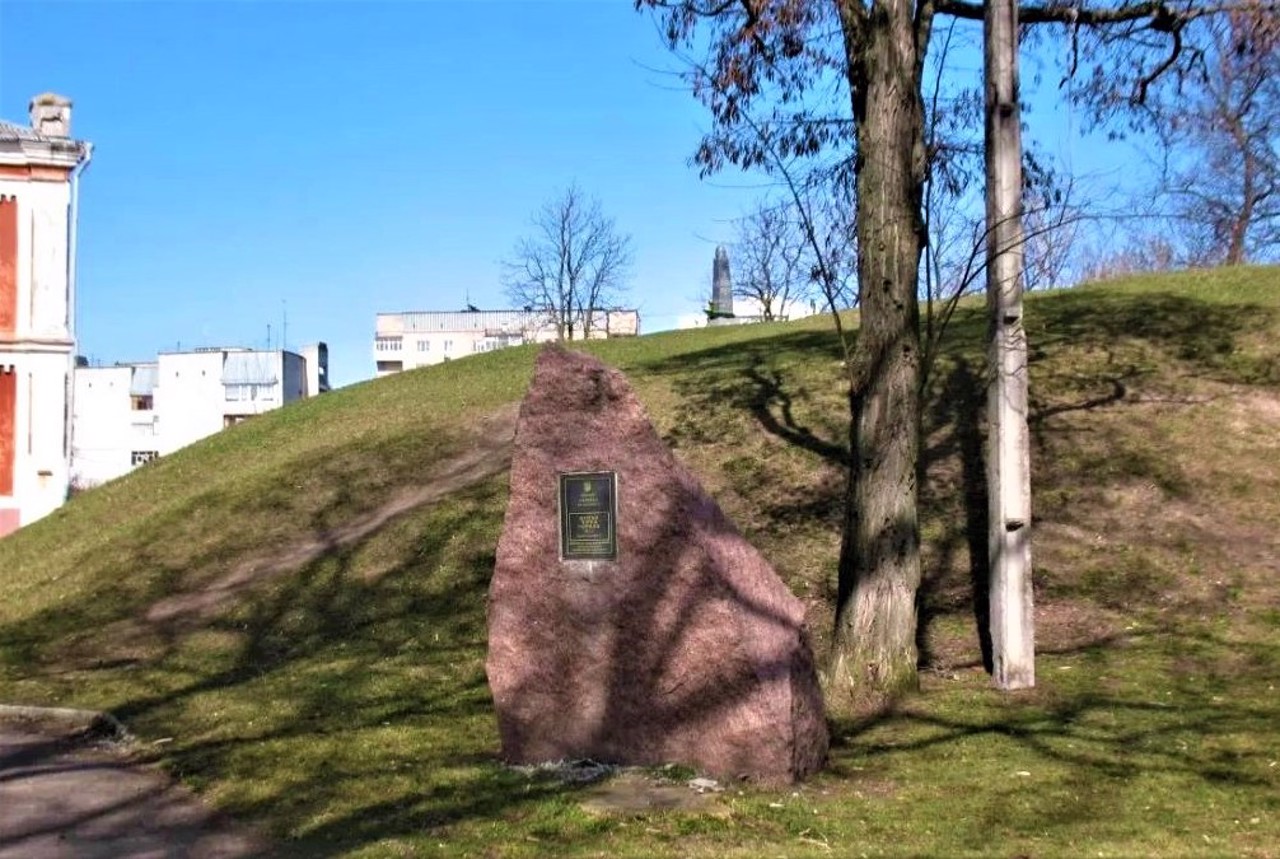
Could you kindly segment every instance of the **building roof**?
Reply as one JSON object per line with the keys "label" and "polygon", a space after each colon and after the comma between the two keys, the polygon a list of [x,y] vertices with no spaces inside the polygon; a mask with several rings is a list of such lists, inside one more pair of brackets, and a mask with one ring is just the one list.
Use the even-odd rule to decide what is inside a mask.
{"label": "building roof", "polygon": [[8,162],[16,155],[21,162],[50,164],[55,166],[70,167],[89,158],[92,150],[89,143],[66,137],[58,137],[42,134],[29,126],[0,119],[0,153]]}
{"label": "building roof", "polygon": [[[551,323],[551,318],[546,311],[504,310],[474,311],[416,311],[376,314],[376,334],[394,336],[405,333],[455,332],[465,331],[503,331],[519,332],[524,329],[539,329]],[[636,310],[600,307],[595,309],[597,314],[638,314]]]}
{"label": "building roof", "polygon": [[268,352],[258,351],[246,351],[244,352],[227,352],[223,363],[222,383],[229,385],[274,385],[278,379],[275,370],[276,359],[281,353],[277,351]]}
{"label": "building roof", "polygon": [[10,122],[6,120],[0,119],[0,140],[9,141],[23,140],[36,141],[52,141],[53,139],[40,134],[28,126]]}
{"label": "building roof", "polygon": [[516,331],[544,318],[542,314],[516,310],[492,311],[430,311],[378,314],[379,320],[399,319],[400,330],[406,332],[472,331],[483,331],[507,328]]}
{"label": "building roof", "polygon": [[263,349],[251,347],[215,345],[213,346],[197,346],[185,349],[160,350],[157,355],[164,356],[225,355],[241,353],[247,354],[251,353],[270,356],[289,355],[297,357],[306,357],[294,349]]}

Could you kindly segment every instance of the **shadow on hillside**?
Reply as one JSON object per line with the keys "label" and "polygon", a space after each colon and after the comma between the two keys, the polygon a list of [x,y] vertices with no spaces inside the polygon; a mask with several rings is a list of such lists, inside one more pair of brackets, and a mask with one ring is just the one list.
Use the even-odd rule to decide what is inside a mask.
{"label": "shadow on hillside", "polygon": [[[1250,338],[1275,326],[1275,309],[1257,305],[1211,303],[1173,292],[1134,294],[1081,288],[1031,298],[1027,312],[1032,377],[1030,424],[1037,468],[1053,469],[1065,446],[1078,454],[1073,463],[1095,480],[1145,479],[1173,492],[1186,483],[1173,464],[1156,452],[1129,447],[1106,448],[1080,460],[1077,438],[1057,419],[1071,415],[1132,405],[1134,389],[1156,375],[1176,382],[1190,378],[1237,383],[1280,382],[1276,353],[1244,348]],[[917,628],[922,667],[935,662],[928,645],[931,622],[944,615],[971,614],[984,664],[990,669],[990,639],[986,616],[986,489],[983,462],[985,309],[961,307],[953,318],[924,398],[919,492],[924,564]],[[668,376],[681,399],[668,440],[675,448],[687,442],[728,446],[744,443],[740,420],[810,456],[811,468],[848,468],[847,405],[841,393],[845,384],[835,332],[801,331],[758,341],[731,344],[648,364],[644,369]],[[832,531],[832,560],[837,551],[844,504],[844,480],[828,480],[803,498],[779,499],[775,487],[736,479],[734,485],[763,519],[756,532],[786,531],[799,517],[822,522]],[[1068,512],[1037,501],[1037,520]],[[822,397],[821,418],[814,417],[815,403]]]}
{"label": "shadow on hillside", "polygon": [[[207,525],[206,511],[229,500],[209,492],[156,521],[139,523],[113,546],[124,558],[102,569],[97,589],[72,606],[62,605],[0,629],[8,676],[19,680],[72,666],[69,684],[98,682],[94,674],[111,673],[128,694],[113,707],[117,716],[150,736],[175,738],[161,749],[167,767],[198,782],[253,783],[225,801],[231,814],[289,820],[294,841],[281,849],[307,856],[336,855],[397,838],[417,837],[468,821],[501,822],[531,803],[574,790],[556,781],[531,779],[498,766],[492,707],[483,671],[486,593],[504,494],[500,479],[490,479],[431,509],[411,508],[347,544],[333,545],[284,574],[258,583],[208,616],[147,620],[148,608],[193,586],[185,573],[198,569],[206,584],[227,571],[244,550],[245,536]],[[1275,713],[1246,703],[1216,702],[1187,679],[1180,689],[1190,705],[1176,710],[1097,692],[1068,696],[1045,716],[1012,709],[992,721],[890,710],[874,721],[842,724],[834,774],[849,775],[841,761],[850,755],[873,760],[995,733],[1090,774],[1124,778],[1136,766],[1195,773],[1206,779],[1239,779],[1227,759],[1167,742],[1126,764],[1126,748],[1181,732],[1266,732]],[[729,418],[747,416],[751,425],[801,452],[813,468],[843,468],[847,461],[838,351],[832,335],[802,332],[653,363],[652,370],[670,375],[681,401],[669,442],[739,443]],[[1032,420],[1042,452],[1062,415],[1128,406],[1130,356],[1115,347],[1137,340],[1182,372],[1231,379],[1267,365],[1239,361],[1235,338],[1256,329],[1263,309],[1209,306],[1176,295],[1108,296],[1082,291],[1035,301],[1031,321],[1036,364],[1078,348],[1102,350],[1104,373],[1036,398]],[[932,528],[919,614],[924,633],[940,615],[980,612],[985,532],[981,458],[980,312],[962,311],[928,401],[921,497],[924,528]],[[833,559],[843,512],[842,484],[835,480],[826,493],[784,504],[764,486],[751,499],[779,529],[799,515],[831,526]],[[245,512],[246,523],[291,516],[288,479],[324,464],[303,460],[266,476]],[[321,543],[360,506],[366,491],[337,479],[341,490],[306,514],[304,530]],[[879,742],[871,729],[891,719],[929,730],[923,740]],[[1135,717],[1132,728],[1115,719],[1101,736],[1089,717],[1113,711]],[[728,699],[707,695],[677,702],[711,714]],[[643,627],[655,610],[651,600],[629,621]],[[383,461],[377,473],[394,473],[413,457]],[[798,408],[815,399],[836,404],[830,413]],[[172,554],[173,540],[194,552],[182,562]],[[1238,641],[1215,641],[1212,646],[1230,650]],[[1170,628],[1174,641],[1191,634]],[[353,796],[352,783],[370,792]]]}
{"label": "shadow on hillside", "polygon": [[[983,431],[985,398],[981,379],[964,356],[958,356],[941,384],[941,392],[925,402],[926,415],[920,483],[921,519],[937,523],[938,536],[931,545],[925,545],[921,588],[917,598],[916,642],[921,668],[935,664],[928,634],[936,617],[963,611],[963,586],[967,584],[983,668],[989,673],[994,669],[989,614],[988,484],[985,468]],[[949,487],[950,492],[940,492],[938,484],[927,479],[930,472],[948,462],[958,462],[958,487]],[[968,583],[959,583],[953,572],[967,562]],[[951,431],[939,440],[929,430],[937,427],[948,427]],[[953,515],[944,514],[950,494]],[[948,579],[957,582],[948,594]]]}
{"label": "shadow on hillside", "polygon": [[1174,292],[1130,294],[1099,289],[1066,290],[1029,303],[1027,316],[1034,357],[1041,357],[1046,351],[1066,345],[1111,348],[1125,341],[1138,341],[1159,348],[1165,361],[1179,362],[1191,374],[1230,382],[1247,383],[1268,381],[1267,375],[1276,369],[1275,355],[1251,355],[1240,350],[1245,337],[1270,330],[1275,324],[1276,308],[1253,304],[1225,304],[1208,302]]}
{"label": "shadow on hillside", "polygon": [[[24,639],[30,676],[66,667],[120,695],[111,712],[142,736],[173,738],[168,744],[139,750],[190,782],[215,785],[225,811],[236,819],[276,821],[280,855],[336,856],[397,840],[472,838],[468,824],[502,824],[532,805],[579,789],[550,777],[531,776],[500,766],[493,708],[484,672],[486,598],[505,493],[500,476],[478,482],[439,504],[406,510],[346,543],[333,542],[334,527],[362,505],[350,483],[342,485],[291,530],[292,543],[325,545],[324,552],[296,552],[296,567],[273,569],[288,552],[266,551],[270,574],[249,583],[234,579],[244,562],[237,536],[221,528],[178,537],[194,549],[187,573],[168,565],[161,540],[170,521],[145,522],[126,539],[124,566],[147,571],[139,588],[116,590],[111,581],[70,608],[51,610],[0,630],[5,645]],[[706,676],[683,676],[681,691],[641,687],[628,677],[657,676],[674,652],[690,647],[691,630],[731,599],[766,625],[789,624],[772,605],[704,583],[707,598],[664,615],[663,593],[637,581],[636,592],[620,603],[610,663],[619,666],[647,653],[649,673],[616,669],[608,679],[607,709],[584,725],[594,748],[617,746],[619,730],[656,742],[670,724],[726,718],[759,678],[795,668],[745,658],[708,661]],[[235,599],[187,605],[189,611],[148,610],[230,582]],[[201,506],[226,503],[205,493],[181,511],[198,519]],[[261,513],[253,499],[240,511],[248,522]],[[658,518],[689,524],[693,518],[671,511]],[[652,646],[656,626],[662,626],[661,647]],[[268,485],[281,475],[261,476]]]}
{"label": "shadow on hillside", "polygon": [[[289,529],[290,542],[323,544],[324,551],[299,553],[300,563],[250,582],[235,582],[235,597],[181,612],[149,613],[148,608],[219,585],[245,556],[241,536],[223,529],[201,530],[202,509],[227,503],[205,492],[176,514],[198,524],[175,536],[170,518],[139,523],[115,545],[121,555],[82,599],[0,627],[0,651],[11,655],[6,677],[106,689],[112,713],[143,737],[173,737],[171,744],[138,749],[184,779],[237,791],[224,797],[222,809],[237,819],[284,821],[291,840],[280,847],[283,855],[334,856],[390,838],[414,836],[467,819],[497,819],[529,802],[572,789],[555,780],[527,777],[499,765],[492,704],[483,668],[486,639],[484,608],[505,495],[505,476],[482,479],[442,502],[406,509],[343,545],[333,542],[335,527],[368,501],[349,480]],[[189,563],[180,567],[165,547],[175,539],[189,548]],[[272,513],[250,500],[240,510],[246,524]],[[293,461],[282,472],[299,475],[322,463]],[[260,475],[270,498],[281,474]],[[116,579],[115,569],[134,570],[134,581]],[[298,514],[278,508],[277,518]]]}
{"label": "shadow on hillside", "polygon": [[[842,356],[833,333],[822,331],[803,331],[775,335],[767,340],[732,344],[645,364],[645,372],[669,377],[673,388],[681,397],[665,440],[675,449],[690,443],[733,446],[742,440],[733,420],[743,413],[762,431],[813,456],[815,461],[843,470],[848,466],[847,402],[844,398]],[[794,521],[798,515],[837,525],[843,518],[843,482],[829,492],[782,504],[756,497],[773,522]],[[825,395],[839,404],[835,409],[815,410],[811,404]],[[811,420],[806,422],[796,416],[795,402],[804,401]],[[778,367],[778,356],[788,357],[791,367]]]}
{"label": "shadow on hillside", "polygon": [[1276,308],[1250,304],[1218,304],[1167,291],[1132,295],[1097,288],[1058,293],[1028,306],[1028,327],[1032,345],[1031,429],[1035,460],[1036,516],[1038,521],[1077,524],[1085,519],[1073,500],[1082,487],[1095,491],[1139,482],[1156,486],[1166,497],[1186,497],[1193,482],[1175,457],[1169,457],[1128,419],[1083,423],[1079,418],[1092,411],[1106,411],[1141,419],[1139,409],[1153,402],[1165,410],[1188,408],[1222,394],[1220,384],[1244,385],[1280,383],[1280,351],[1264,336],[1278,325]]}

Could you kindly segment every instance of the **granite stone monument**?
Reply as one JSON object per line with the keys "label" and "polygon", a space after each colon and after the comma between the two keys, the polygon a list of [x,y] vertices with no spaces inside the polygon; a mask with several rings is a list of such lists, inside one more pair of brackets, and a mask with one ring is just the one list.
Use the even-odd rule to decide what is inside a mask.
{"label": "granite stone monument", "polygon": [[490,590],[488,676],[495,703],[504,757],[513,764],[587,758],[604,762],[641,765],[684,764],[716,777],[779,785],[802,778],[823,766],[828,736],[801,603],[662,441],[624,376],[592,357],[550,345],[541,353],[517,423],[509,500]]}

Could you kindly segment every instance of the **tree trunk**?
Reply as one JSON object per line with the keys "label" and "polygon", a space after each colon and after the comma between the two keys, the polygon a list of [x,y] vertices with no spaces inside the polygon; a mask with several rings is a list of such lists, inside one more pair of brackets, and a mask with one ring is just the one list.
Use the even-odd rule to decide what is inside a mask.
{"label": "tree trunk", "polygon": [[1237,120],[1231,124],[1230,132],[1234,143],[1243,156],[1241,175],[1241,208],[1231,223],[1229,245],[1225,261],[1227,265],[1243,265],[1246,261],[1246,237],[1249,226],[1254,216],[1254,204],[1257,193],[1256,186],[1256,162],[1250,149],[1250,142],[1244,132],[1241,122]]}
{"label": "tree trunk", "polygon": [[857,232],[861,322],[850,373],[851,455],[844,536],[841,550],[836,624],[830,691],[857,700],[869,692],[892,694],[917,684],[916,597],[920,581],[917,488],[920,351],[917,291],[918,268],[925,235],[921,212],[924,175],[923,112],[919,79],[924,39],[917,39],[913,2],[892,0],[874,4],[860,21],[847,8],[843,17],[854,115],[857,125]]}
{"label": "tree trunk", "polygon": [[985,5],[985,49],[987,212],[987,290],[989,317],[987,481],[989,496],[989,599],[994,683],[1001,689],[1028,688],[1035,683],[1030,537],[1030,465],[1028,423],[1027,344],[1022,315],[1023,281],[1022,174],[1017,72],[1017,0],[995,0]]}

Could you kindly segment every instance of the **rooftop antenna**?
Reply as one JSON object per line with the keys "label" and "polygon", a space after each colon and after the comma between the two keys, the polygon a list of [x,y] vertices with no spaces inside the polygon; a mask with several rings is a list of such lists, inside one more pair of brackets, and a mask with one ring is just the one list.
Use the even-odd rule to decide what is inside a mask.
{"label": "rooftop antenna", "polygon": [[267,323],[267,329],[266,350],[269,351],[271,350],[271,324]]}

